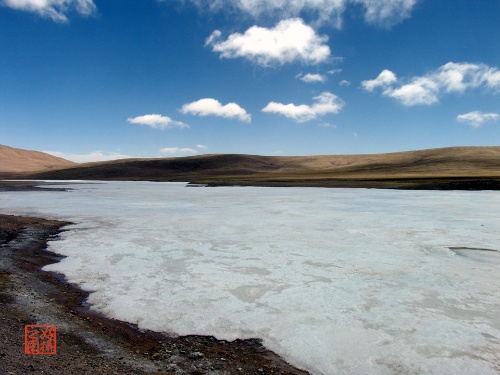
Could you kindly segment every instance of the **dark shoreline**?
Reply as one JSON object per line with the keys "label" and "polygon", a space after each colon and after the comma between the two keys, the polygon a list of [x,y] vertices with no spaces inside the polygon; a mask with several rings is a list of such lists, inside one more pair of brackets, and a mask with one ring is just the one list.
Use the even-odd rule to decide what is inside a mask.
{"label": "dark shoreline", "polygon": [[32,181],[28,180],[24,181],[10,181],[0,180],[0,193],[6,191],[68,191],[72,189],[68,188],[43,188],[39,185],[46,185],[50,184],[53,185],[59,183],[48,183]]}
{"label": "dark shoreline", "polygon": [[[494,177],[447,177],[445,178],[408,178],[404,179],[398,178],[372,179],[332,179],[310,180],[264,180],[258,181],[234,179],[230,180],[203,180],[191,179],[186,186],[214,187],[229,186],[274,187],[303,187],[381,189],[406,190],[422,190],[445,191],[455,190],[464,191],[500,191],[500,178]],[[69,188],[43,188],[38,186],[45,185],[69,184],[63,180],[48,182],[30,180],[8,181],[0,179],[0,192],[5,191],[64,191],[73,190]],[[186,182],[186,180],[142,179],[102,179],[101,182],[126,181],[174,182]],[[81,180],[81,182],[72,182],[72,184],[89,183],[95,183],[95,180]]]}
{"label": "dark shoreline", "polygon": [[401,179],[397,178],[377,179],[334,179],[314,180],[292,181],[262,181],[258,182],[242,181],[218,182],[207,182],[197,181],[189,184],[201,185],[205,185],[209,187],[226,186],[245,186],[268,187],[307,187],[330,188],[346,188],[408,190],[421,190],[448,191],[452,190],[471,191],[500,191],[500,178],[455,177],[457,178],[415,178]]}
{"label": "dark shoreline", "polygon": [[[307,373],[288,364],[276,354],[264,348],[258,339],[228,341],[218,340],[210,336],[187,336],[171,337],[157,332],[142,330],[135,325],[108,318],[91,311],[83,302],[89,294],[65,282],[62,276],[40,270],[44,265],[58,261],[62,257],[46,250],[47,240],[57,240],[58,235],[68,223],[0,214],[0,313],[2,321],[0,325],[0,367],[6,374],[21,371],[41,371],[52,374],[199,374],[293,374],[302,375]],[[23,338],[24,324],[57,324],[58,332],[58,353],[54,355],[24,355]]]}

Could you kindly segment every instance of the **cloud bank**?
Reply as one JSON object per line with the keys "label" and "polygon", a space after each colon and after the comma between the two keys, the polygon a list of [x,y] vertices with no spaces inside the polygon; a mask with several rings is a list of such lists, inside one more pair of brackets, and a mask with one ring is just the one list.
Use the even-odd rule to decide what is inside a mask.
{"label": "cloud bank", "polygon": [[303,20],[298,18],[294,18],[281,21],[273,28],[253,26],[243,33],[233,33],[225,40],[220,40],[222,33],[216,29],[207,39],[205,45],[212,47],[212,51],[220,54],[220,58],[245,58],[261,66],[280,65],[297,61],[307,64],[317,64],[326,61],[330,55],[330,48],[326,43],[329,37],[317,35],[313,28],[305,24]]}
{"label": "cloud bank", "polygon": [[88,154],[74,154],[52,151],[43,151],[43,152],[54,156],[63,158],[74,162],[81,163],[93,162],[102,161],[107,161],[114,160],[131,158],[131,156],[124,155],[119,153],[104,153],[100,151],[95,151]]}
{"label": "cloud bank", "polygon": [[458,122],[462,122],[473,127],[477,128],[483,125],[484,123],[497,121],[500,117],[499,113],[485,113],[478,111],[474,111],[464,114],[458,115],[456,119]]}
{"label": "cloud bank", "polygon": [[57,22],[68,22],[68,19],[66,15],[69,11],[74,10],[83,15],[90,15],[97,9],[93,1],[94,0],[3,0],[2,4],[8,7],[19,10],[37,13],[41,16],[50,18]]}
{"label": "cloud bank", "polygon": [[470,89],[482,88],[496,92],[500,92],[500,69],[483,64],[449,62],[436,70],[426,75],[414,77],[407,83],[402,83],[391,70],[383,70],[376,79],[363,81],[362,85],[365,90],[371,92],[380,89],[383,95],[395,99],[406,106],[423,105],[431,105],[439,102],[439,98],[444,94],[455,93],[460,94]]}
{"label": "cloud bank", "polygon": [[212,98],[205,98],[194,102],[183,105],[180,111],[181,113],[202,116],[206,116],[213,115],[226,118],[235,119],[246,122],[251,122],[251,115],[246,112],[247,111],[235,103],[229,103],[223,106],[219,101]]}
{"label": "cloud bank", "polygon": [[172,120],[169,116],[163,116],[159,114],[149,114],[147,115],[140,116],[133,118],[128,118],[127,121],[132,124],[143,125],[141,126],[146,126],[157,129],[167,129],[175,127],[180,128],[189,128],[189,125],[184,123]]}
{"label": "cloud bank", "polygon": [[160,149],[160,152],[165,154],[180,155],[184,155],[189,154],[193,155],[198,153],[198,151],[194,149],[190,148],[189,148],[168,147]]}
{"label": "cloud bank", "polygon": [[194,155],[199,153],[198,149],[199,150],[205,150],[209,147],[201,144],[197,144],[196,149],[192,148],[184,147],[167,147],[160,149],[160,153],[165,154],[169,154],[169,156],[179,156]]}
{"label": "cloud bank", "polygon": [[292,119],[298,122],[306,122],[317,118],[320,116],[331,113],[338,113],[343,108],[344,102],[335,95],[329,92],[324,92],[312,99],[316,102],[312,106],[307,105],[283,104],[282,103],[270,102],[266,107],[261,110],[264,112],[278,114]]}

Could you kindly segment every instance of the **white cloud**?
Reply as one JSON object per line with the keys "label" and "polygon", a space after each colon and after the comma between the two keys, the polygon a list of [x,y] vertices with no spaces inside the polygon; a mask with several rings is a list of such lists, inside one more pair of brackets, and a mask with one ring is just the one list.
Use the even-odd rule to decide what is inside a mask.
{"label": "white cloud", "polygon": [[140,116],[133,118],[128,118],[127,121],[132,124],[136,124],[144,126],[148,126],[152,128],[159,129],[166,129],[174,127],[183,128],[189,128],[189,125],[184,123],[172,120],[170,117],[157,114],[150,114],[146,115]]}
{"label": "white cloud", "polygon": [[307,73],[307,74],[301,77],[300,80],[307,83],[322,83],[326,82],[327,78],[326,76],[319,74],[315,74]]}
{"label": "white cloud", "polygon": [[199,144],[195,146],[198,147],[196,148],[203,150],[209,149],[207,148],[209,147],[201,144]]}
{"label": "white cloud", "polygon": [[107,161],[114,160],[132,158],[129,156],[117,153],[104,153],[100,151],[95,151],[88,154],[75,154],[59,152],[51,151],[42,151],[45,153],[79,163],[83,163],[101,161]]}
{"label": "white cloud", "polygon": [[67,22],[68,20],[66,14],[72,9],[74,9],[81,14],[86,15],[92,14],[97,9],[93,1],[94,0],[3,0],[3,4],[11,8],[37,13],[44,17],[48,17],[57,22]]}
{"label": "white cloud", "polygon": [[375,89],[379,87],[386,87],[391,84],[396,83],[397,79],[396,75],[391,71],[386,69],[381,72],[375,79],[362,81],[362,85],[364,89],[371,92]]}
{"label": "white cloud", "polygon": [[219,40],[222,35],[221,31],[219,30],[214,30],[210,36],[205,40],[205,46],[211,45],[215,44]]}
{"label": "white cloud", "polygon": [[341,16],[345,7],[345,1],[341,0],[236,0],[240,9],[256,17],[262,15],[274,15],[282,18],[298,16],[303,12],[309,12],[316,13],[316,18],[321,22],[330,22],[337,26],[341,26]]}
{"label": "white cloud", "polygon": [[238,12],[249,15],[255,18],[267,18],[272,17],[282,19],[303,16],[308,16],[317,24],[323,24],[328,23],[338,28],[342,26],[342,18],[344,13],[348,7],[361,7],[364,12],[364,17],[366,22],[380,26],[387,27],[402,21],[410,16],[412,11],[418,0],[217,0],[213,1],[195,0],[190,0],[191,2],[208,11],[216,12],[225,10],[231,13]]}
{"label": "white cloud", "polygon": [[499,70],[495,68],[489,68],[484,74],[485,83],[488,88],[495,90],[500,90],[500,70]]}
{"label": "white cloud", "polygon": [[251,121],[251,115],[246,112],[242,107],[235,103],[230,103],[223,105],[217,100],[210,98],[205,98],[194,102],[183,105],[180,112],[184,114],[189,114],[203,116],[213,115],[228,118],[234,118],[242,121],[249,122]]}
{"label": "white cloud", "polygon": [[198,151],[191,148],[186,148],[170,147],[166,147],[168,148],[164,148],[160,149],[160,152],[165,154],[180,155],[190,154],[193,155],[198,153]]}
{"label": "white cloud", "polygon": [[353,3],[358,3],[363,5],[365,9],[365,21],[368,23],[385,27],[389,27],[402,21],[410,17],[412,10],[419,0],[352,0]]}
{"label": "white cloud", "polygon": [[335,69],[332,69],[327,72],[330,75],[336,74],[342,72],[342,69],[338,69],[339,68]]}
{"label": "white cloud", "polygon": [[397,99],[405,106],[422,105],[428,105],[436,103],[440,100],[438,99],[439,85],[433,80],[425,77],[418,77],[408,84],[403,85],[396,89],[389,88],[384,91],[384,95]]}
{"label": "white cloud", "polygon": [[339,86],[350,86],[351,84],[351,82],[347,80],[342,80],[339,82]]}
{"label": "white cloud", "polygon": [[206,11],[216,12],[225,11],[234,15],[235,11],[248,15],[257,19],[261,18],[274,18],[283,19],[297,17],[302,13],[306,13],[312,17],[318,23],[330,23],[337,27],[341,27],[342,15],[345,9],[345,4],[347,0],[217,0],[213,1],[199,0],[189,0]]}
{"label": "white cloud", "polygon": [[395,74],[388,70],[384,70],[376,79],[361,82],[364,89],[371,92],[378,88],[382,89],[382,94],[400,101],[404,106],[423,105],[429,105],[439,102],[439,98],[444,94],[451,93],[456,93],[460,94],[469,89],[484,88],[496,92],[500,92],[500,70],[495,67],[490,67],[484,64],[464,63],[458,63],[450,62],[425,75],[411,78],[408,83],[400,83]]}
{"label": "white cloud", "polygon": [[262,66],[269,66],[275,64],[280,65],[297,61],[309,64],[317,64],[326,61],[330,55],[330,49],[326,43],[329,37],[317,35],[315,31],[300,19],[295,18],[281,21],[273,28],[268,28],[253,26],[242,34],[238,33],[231,34],[225,41],[219,41],[221,34],[217,29],[206,41],[206,45],[212,46],[212,50],[220,54],[221,58],[236,58],[240,57],[248,59]]}
{"label": "white cloud", "polygon": [[482,126],[486,122],[492,122],[497,121],[500,117],[499,113],[485,113],[478,111],[474,111],[464,114],[458,115],[456,119],[457,121],[465,123],[476,128]]}
{"label": "white cloud", "polygon": [[342,100],[335,95],[329,92],[324,92],[318,96],[313,98],[315,102],[312,106],[307,105],[283,104],[282,103],[270,102],[266,107],[262,109],[262,112],[279,114],[292,119],[298,122],[304,122],[312,120],[320,116],[330,113],[337,113],[342,109],[344,104]]}

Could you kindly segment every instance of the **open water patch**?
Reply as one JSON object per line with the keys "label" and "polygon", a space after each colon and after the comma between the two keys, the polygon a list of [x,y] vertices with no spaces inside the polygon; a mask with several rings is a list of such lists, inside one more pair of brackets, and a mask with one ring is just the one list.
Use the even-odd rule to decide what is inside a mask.
{"label": "open water patch", "polygon": [[476,261],[488,263],[500,263],[500,250],[488,248],[464,247],[449,247],[449,249],[459,256],[465,257]]}

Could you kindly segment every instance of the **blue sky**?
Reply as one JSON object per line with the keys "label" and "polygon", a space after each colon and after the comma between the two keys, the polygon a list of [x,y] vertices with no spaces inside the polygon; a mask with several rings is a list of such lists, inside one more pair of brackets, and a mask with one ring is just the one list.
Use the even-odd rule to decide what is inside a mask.
{"label": "blue sky", "polygon": [[276,0],[0,0],[0,144],[48,152],[77,161],[105,160],[122,157],[165,157],[212,153],[240,153],[270,155],[297,155],[375,153],[464,145],[500,145],[500,1],[491,0]]}

